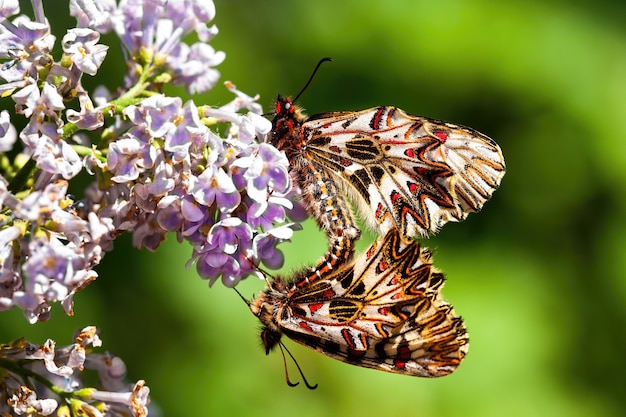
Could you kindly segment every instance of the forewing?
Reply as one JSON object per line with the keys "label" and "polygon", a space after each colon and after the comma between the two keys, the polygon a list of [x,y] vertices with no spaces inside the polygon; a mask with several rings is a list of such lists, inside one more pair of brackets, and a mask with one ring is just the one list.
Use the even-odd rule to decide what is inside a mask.
{"label": "forewing", "polygon": [[393,230],[377,241],[355,262],[341,269],[326,279],[314,282],[290,295],[278,322],[283,332],[292,339],[337,359],[357,365],[392,372],[425,377],[443,376],[455,370],[467,351],[468,339],[462,320],[456,316],[451,306],[443,301],[440,292],[444,278],[430,263],[430,251],[420,248],[416,241],[405,245],[397,231]]}
{"label": "forewing", "polygon": [[410,115],[399,109],[387,106],[356,112],[325,113],[311,117],[302,125],[307,147],[307,157],[328,168],[328,172],[333,172],[358,204],[361,213],[371,226],[383,234],[393,228],[399,229],[404,240],[408,242],[415,237],[424,237],[435,232],[446,222],[463,220],[468,214],[479,210],[499,185],[506,168],[500,147],[488,137],[472,129],[418,116]]}

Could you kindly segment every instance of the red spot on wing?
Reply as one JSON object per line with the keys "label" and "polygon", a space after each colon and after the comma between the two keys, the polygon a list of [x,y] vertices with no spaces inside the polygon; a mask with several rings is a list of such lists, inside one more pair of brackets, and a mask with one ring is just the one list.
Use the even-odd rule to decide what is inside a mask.
{"label": "red spot on wing", "polygon": [[322,307],[324,305],[321,303],[317,303],[313,304],[309,304],[309,309],[311,313],[314,313]]}
{"label": "red spot on wing", "polygon": [[383,215],[385,212],[384,206],[380,203],[377,206],[375,214],[375,218],[378,219],[380,219]]}
{"label": "red spot on wing", "polygon": [[413,183],[408,183],[409,189],[411,192],[415,194],[419,188],[417,184]]}
{"label": "red spot on wing", "polygon": [[415,158],[415,154],[414,149],[410,148],[406,150],[405,150],[404,154],[408,157],[411,158]]}
{"label": "red spot on wing", "polygon": [[401,197],[399,193],[397,192],[393,192],[391,195],[391,200],[393,204],[397,204],[396,203],[400,198]]}
{"label": "red spot on wing", "polygon": [[398,357],[404,360],[408,360],[411,359],[411,352],[408,346],[404,345],[405,346],[400,346],[398,349]]}
{"label": "red spot on wing", "polygon": [[300,327],[310,332],[313,332],[313,330],[309,324],[306,322],[302,321],[298,323],[299,327]]}
{"label": "red spot on wing", "polygon": [[438,138],[441,143],[443,143],[448,139],[448,135],[446,132],[440,131],[436,131],[432,133]]}
{"label": "red spot on wing", "polygon": [[335,292],[331,289],[330,288],[325,291],[324,291],[322,295],[323,297],[328,299],[333,297],[335,296]]}
{"label": "red spot on wing", "polygon": [[382,307],[378,309],[378,313],[384,316],[386,316],[388,315],[390,310],[389,307]]}
{"label": "red spot on wing", "polygon": [[377,271],[378,271],[382,272],[387,270],[388,268],[388,264],[383,260],[378,264]]}
{"label": "red spot on wing", "polygon": [[402,360],[397,359],[395,360],[394,361],[394,367],[398,369],[404,370],[406,366],[406,361],[402,361]]}
{"label": "red spot on wing", "polygon": [[348,345],[350,349],[354,349],[355,348],[355,344],[352,336],[349,330],[344,328],[341,332],[344,339]]}

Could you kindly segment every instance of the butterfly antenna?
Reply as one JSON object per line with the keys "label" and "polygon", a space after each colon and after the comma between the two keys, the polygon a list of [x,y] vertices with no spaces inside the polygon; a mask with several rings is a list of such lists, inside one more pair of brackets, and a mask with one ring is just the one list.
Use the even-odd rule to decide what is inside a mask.
{"label": "butterfly antenna", "polygon": [[294,387],[299,385],[299,382],[293,383],[291,382],[289,378],[287,365],[286,363],[286,359],[283,348],[283,344],[279,342],[279,346],[283,360],[284,369],[287,386]]}
{"label": "butterfly antenna", "polygon": [[248,300],[235,288],[233,288],[235,291],[248,307],[250,307],[251,304],[249,300]]}
{"label": "butterfly antenna", "polygon": [[327,57],[325,57],[320,60],[317,64],[305,85],[295,97],[291,102],[295,102],[307,88],[309,86],[313,79],[316,73],[322,64],[322,63],[327,62],[331,62],[333,58]]}
{"label": "butterfly antenna", "polygon": [[311,385],[306,378],[301,368],[295,358],[285,345],[281,342],[279,342],[279,346],[283,359],[287,385],[288,384],[291,388],[296,386],[300,383],[292,383],[289,379],[285,356],[283,352],[286,351],[293,361],[297,368],[305,384],[308,389],[313,390],[317,388],[318,384]]}
{"label": "butterfly antenna", "polygon": [[245,254],[243,256],[246,261],[248,261],[253,268],[253,269],[262,274],[264,279],[268,285],[269,286],[271,286],[270,281],[268,277],[274,278],[274,276],[270,273],[264,269],[262,268]]}

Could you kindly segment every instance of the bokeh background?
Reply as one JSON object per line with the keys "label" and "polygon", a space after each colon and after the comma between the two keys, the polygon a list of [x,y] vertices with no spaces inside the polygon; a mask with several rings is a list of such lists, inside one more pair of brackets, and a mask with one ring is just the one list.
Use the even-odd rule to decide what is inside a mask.
{"label": "bokeh background", "polygon": [[[435,263],[449,278],[443,294],[465,319],[471,338],[470,353],[454,375],[434,380],[393,375],[343,364],[286,340],[309,380],[320,385],[316,391],[286,386],[280,353],[266,357],[260,345],[257,322],[234,292],[217,284],[212,288],[184,267],[191,251],[171,237],[156,254],[133,249],[128,238],[116,242],[116,250],[105,257],[98,280],[76,297],[76,316],[69,318],[55,307],[50,322],[29,326],[18,311],[3,312],[0,329],[3,342],[23,335],[37,343],[49,337],[67,345],[74,330],[92,323],[100,328],[105,348],[125,359],[131,380],[145,378],[162,415],[384,416],[621,416],[626,408],[626,224],[624,220],[626,197],[626,2],[605,0],[549,1],[341,1],[319,0],[306,2],[215,0],[220,34],[211,44],[228,55],[220,69],[224,78],[250,94],[259,93],[268,112],[276,94],[296,94],[320,57],[332,56],[299,102],[312,114],[335,110],[358,110],[379,105],[395,105],[409,112],[472,126],[494,138],[503,148],[508,170],[501,187],[483,210],[461,223],[446,225],[438,236],[423,242],[436,250]],[[315,260],[327,249],[323,235],[310,223],[283,247],[287,261],[284,272]],[[119,85],[124,71],[119,54],[113,46],[103,69],[110,76],[110,86]],[[43,2],[60,37],[73,21],[53,14],[56,10],[65,14],[65,2]],[[224,104],[232,98],[221,84],[211,92],[195,99],[197,103]],[[252,277],[238,287],[250,298],[265,285]],[[374,239],[368,234],[361,240],[361,251]],[[290,364],[291,379],[300,380],[295,368]]]}

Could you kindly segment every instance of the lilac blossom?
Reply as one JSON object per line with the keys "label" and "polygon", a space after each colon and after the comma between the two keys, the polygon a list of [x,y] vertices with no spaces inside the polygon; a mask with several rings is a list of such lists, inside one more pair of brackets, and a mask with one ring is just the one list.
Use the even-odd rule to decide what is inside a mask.
{"label": "lilac blossom", "polygon": [[[12,21],[3,18],[0,22],[0,59],[8,61],[0,67],[0,77],[9,83],[27,78],[37,78],[37,69],[53,61],[49,52],[53,49],[56,38],[50,32],[50,28],[47,22],[31,21],[26,15],[20,15]],[[19,8],[9,7],[7,11],[18,13]]]}
{"label": "lilac blossom", "polygon": [[[94,348],[100,347],[102,343],[94,326],[88,326],[81,330],[76,336],[72,345],[57,347],[55,342],[49,339],[41,345],[34,344],[21,339],[3,347],[0,351],[0,359],[5,363],[13,363],[13,367],[5,368],[1,395],[9,400],[0,405],[0,411],[4,415],[15,415],[30,414],[34,411],[41,415],[50,415],[55,412],[59,415],[102,415],[98,409],[98,403],[103,402],[110,411],[120,415],[147,416],[150,390],[141,379],[131,386],[125,380],[126,368],[122,360],[107,353],[94,353]],[[94,373],[98,380],[98,389],[84,386],[81,381],[82,375],[88,373]],[[36,381],[47,380],[54,389],[43,389],[36,392],[31,389]],[[34,373],[38,376],[38,380],[32,377]]]}
{"label": "lilac blossom", "polygon": [[230,213],[238,206],[241,201],[241,197],[231,177],[221,168],[212,165],[198,176],[192,178],[190,186],[190,193],[198,203],[207,206],[215,204],[221,212]]}
{"label": "lilac blossom", "polygon": [[[206,91],[216,85],[220,73],[214,69],[226,56],[207,43],[218,33],[211,21],[216,14],[212,1],[166,1],[130,0],[98,2],[71,0],[70,10],[78,25],[68,30],[58,48],[40,2],[35,3],[35,20],[20,15],[10,20],[20,9],[9,3],[0,27],[0,56],[5,62],[0,71],[0,91],[6,100],[12,100],[26,127],[16,135],[7,112],[0,113],[0,152],[8,152],[18,145],[22,162],[9,177],[21,179],[10,183],[0,177],[0,202],[11,215],[8,223],[0,227],[0,282],[0,309],[19,307],[30,322],[48,320],[51,304],[59,302],[68,314],[72,314],[74,294],[98,276],[93,269],[113,246],[114,238],[127,230],[133,234],[133,245],[155,251],[172,231],[178,241],[188,241],[192,246],[191,259],[200,275],[212,285],[219,279],[227,286],[234,286],[242,279],[256,272],[259,265],[277,269],[283,264],[283,255],[276,245],[290,239],[298,223],[285,223],[293,210],[293,193],[286,156],[264,141],[272,125],[262,114],[258,98],[239,91],[233,83],[224,83],[235,99],[220,107],[201,106],[162,94],[163,84],[184,85],[190,93]],[[91,93],[82,85],[83,73],[96,78],[110,46],[100,44],[100,34],[113,30],[124,48],[129,65],[125,85],[114,94],[97,89]],[[95,177],[78,201],[67,193],[68,181],[82,173]],[[198,42],[188,45],[183,39],[195,32]]]}
{"label": "lilac blossom", "polygon": [[[163,85],[182,86],[193,95],[215,88],[221,75],[215,68],[226,56],[208,43],[219,33],[212,24],[216,11],[212,0],[70,0],[70,12],[77,20],[57,44],[41,1],[33,1],[34,18],[21,15],[17,1],[6,0],[0,8],[0,100],[16,112],[0,111],[0,209],[0,311],[18,307],[30,323],[49,320],[53,303],[59,303],[67,315],[72,315],[75,294],[99,277],[95,269],[121,233],[131,232],[134,246],[156,251],[169,235],[191,244],[190,265],[212,286],[218,281],[231,288],[250,275],[260,275],[258,267],[281,268],[285,258],[277,245],[290,239],[299,228],[297,210],[285,154],[264,142],[271,129],[256,96],[239,91],[233,83],[224,83],[235,98],[220,107],[203,106],[164,94]],[[57,347],[51,339],[39,346],[21,340],[0,349],[0,359],[16,363],[2,380],[2,414],[102,415],[102,403],[111,415],[147,416],[150,391],[141,380],[130,387],[124,380],[126,368],[120,358],[90,351],[101,343],[94,327],[84,328],[71,346]],[[101,35],[111,31],[122,48],[128,69],[122,86],[109,92],[98,86],[92,92],[83,85],[84,74],[97,80],[111,46],[101,43]],[[92,370],[98,373],[98,389],[83,387],[82,372]],[[37,374],[54,389],[34,389],[32,374]],[[76,180],[78,176],[90,182],[83,190]],[[29,372],[12,374],[19,366]],[[192,38],[198,41],[189,45],[185,40]],[[70,183],[76,196],[69,194]],[[14,126],[24,126],[18,133]]]}
{"label": "lilac blossom", "polygon": [[77,28],[75,29],[70,29],[64,37],[62,41],[64,52],[69,60],[75,65],[78,70],[90,75],[95,75],[100,66],[104,60],[108,47],[104,45],[97,44],[100,37],[99,33],[93,30],[86,28]]}
{"label": "lilac blossom", "polygon": [[114,174],[112,181],[123,183],[137,179],[141,173],[152,167],[156,157],[156,150],[152,143],[152,138],[146,128],[136,127],[127,132],[119,139],[109,145],[108,153],[107,166],[109,171]]}
{"label": "lilac blossom", "polygon": [[[57,45],[41,1],[32,0],[34,18],[20,14],[18,2],[6,0],[0,8],[0,100],[16,112],[0,111],[0,275],[0,311],[18,307],[30,323],[49,320],[53,304],[59,303],[67,315],[73,315],[75,294],[99,277],[95,269],[120,235],[130,231],[135,247],[156,251],[169,235],[192,246],[188,263],[212,286],[219,281],[231,288],[250,275],[260,276],[260,266],[275,269],[282,267],[285,258],[277,245],[290,239],[300,224],[287,222],[299,207],[293,204],[295,193],[291,183],[286,155],[265,142],[272,123],[263,116],[258,96],[239,91],[231,81],[224,84],[235,98],[220,107],[203,106],[164,94],[163,85],[183,86],[192,95],[215,88],[221,74],[215,69],[226,57],[207,43],[219,33],[212,23],[216,11],[212,0],[70,0],[70,13],[77,21]],[[94,327],[84,328],[70,346],[58,347],[51,339],[39,346],[20,339],[0,349],[0,362],[16,365],[2,368],[0,414],[75,415],[148,415],[149,389],[141,379],[131,386],[124,379],[127,369],[119,357],[91,351],[101,343]],[[122,85],[110,92],[99,86],[91,91],[83,85],[84,74],[97,80],[111,46],[101,43],[101,35],[111,31],[122,48],[128,69]],[[90,370],[98,373],[97,389],[86,386],[81,376]],[[81,190],[77,177],[91,182]],[[184,39],[198,39],[190,45]],[[24,126],[18,133],[14,126]]]}
{"label": "lilac blossom", "polygon": [[112,22],[111,15],[115,13],[117,8],[116,1],[114,0],[100,0],[96,1],[90,0],[70,0],[70,14],[76,18],[78,27],[81,28],[89,27],[101,33],[108,33],[112,28]]}
{"label": "lilac blossom", "polygon": [[[214,87],[219,79],[219,73],[214,67],[224,61],[226,55],[221,51],[216,51],[206,43],[217,34],[217,27],[206,25],[215,17],[215,8],[211,1],[204,2],[185,0],[164,1],[132,0],[121,0],[115,11],[109,5],[105,6],[100,10],[107,10],[106,23],[95,18],[98,14],[94,7],[83,1],[73,1],[72,13],[80,18],[80,23],[95,29],[106,30],[110,25],[120,38],[130,56],[138,57],[151,62],[163,62],[166,67],[174,85],[183,85],[190,94],[204,92]],[[190,46],[183,42],[184,37],[195,32],[200,41]],[[127,76],[127,86],[133,85],[142,74],[138,72]]]}

